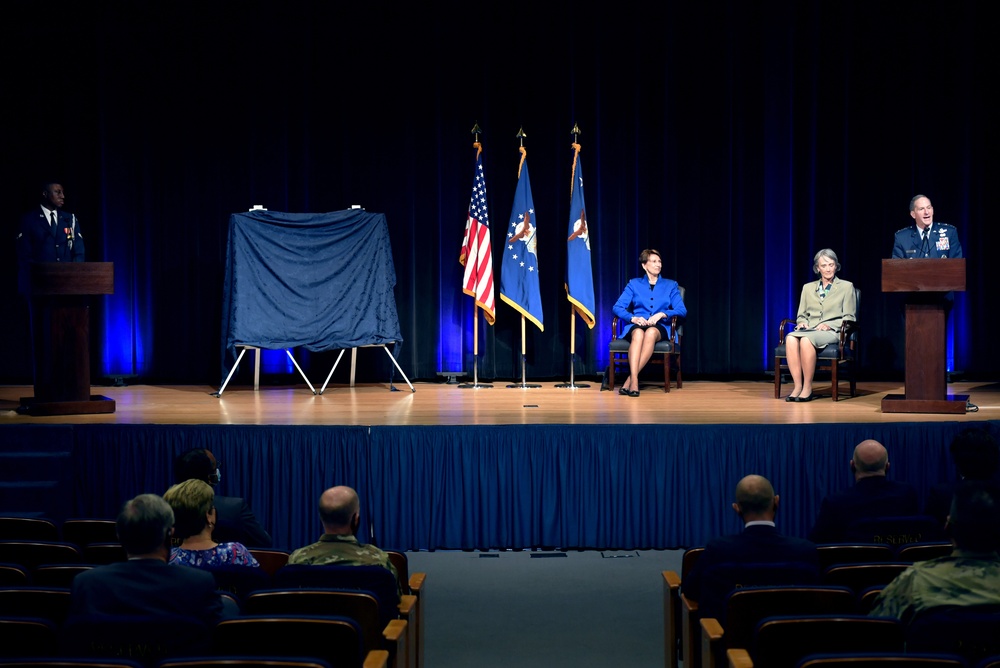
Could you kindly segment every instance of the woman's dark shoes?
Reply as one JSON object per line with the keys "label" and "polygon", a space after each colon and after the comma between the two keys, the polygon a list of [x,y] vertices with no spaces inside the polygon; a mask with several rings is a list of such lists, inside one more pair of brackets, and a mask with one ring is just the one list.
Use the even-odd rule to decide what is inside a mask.
{"label": "woman's dark shoes", "polygon": [[812,401],[815,397],[815,395],[811,393],[810,395],[803,397],[802,396],[795,398],[796,403],[797,402],[808,402]]}
{"label": "woman's dark shoes", "polygon": [[630,390],[626,393],[631,397],[638,397],[641,395],[640,394],[639,390]]}
{"label": "woman's dark shoes", "polygon": [[794,397],[790,395],[785,398],[786,403],[787,402],[795,402],[799,399],[796,397]]}
{"label": "woman's dark shoes", "polygon": [[619,390],[619,394],[624,396],[628,396],[630,394],[629,390],[625,387],[624,386]]}

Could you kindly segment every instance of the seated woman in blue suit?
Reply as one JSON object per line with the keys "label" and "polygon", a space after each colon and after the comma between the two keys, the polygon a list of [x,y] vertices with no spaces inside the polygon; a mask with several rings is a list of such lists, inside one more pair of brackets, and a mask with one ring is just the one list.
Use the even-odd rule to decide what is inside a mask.
{"label": "seated woman in blue suit", "polygon": [[621,338],[630,341],[628,355],[630,374],[619,393],[633,397],[639,397],[638,374],[651,358],[655,344],[669,334],[669,319],[673,316],[685,317],[687,312],[676,281],[660,276],[662,261],[656,249],[645,249],[640,255],[639,260],[645,274],[629,281],[613,308],[614,314],[624,322],[629,323],[622,332]]}
{"label": "seated woman in blue suit", "polygon": [[813,400],[812,383],[816,367],[818,351],[829,345],[839,343],[839,333],[844,321],[856,321],[856,298],[853,283],[836,278],[836,273],[841,267],[835,252],[828,248],[818,251],[814,257],[813,271],[820,276],[819,280],[804,284],[802,289],[795,330],[788,333],[785,339],[787,363],[793,382],[793,389],[785,401],[794,402],[807,402]]}

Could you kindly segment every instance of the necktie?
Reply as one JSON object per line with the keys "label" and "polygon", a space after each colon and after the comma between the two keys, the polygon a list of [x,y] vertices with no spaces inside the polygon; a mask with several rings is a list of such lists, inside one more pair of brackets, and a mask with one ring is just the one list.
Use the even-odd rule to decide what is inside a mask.
{"label": "necktie", "polygon": [[921,254],[925,258],[929,253],[929,242],[928,244],[929,236],[929,229],[926,229],[921,232],[922,239]]}
{"label": "necktie", "polygon": [[54,229],[57,225],[57,213],[54,211],[51,212],[51,217],[50,226]]}

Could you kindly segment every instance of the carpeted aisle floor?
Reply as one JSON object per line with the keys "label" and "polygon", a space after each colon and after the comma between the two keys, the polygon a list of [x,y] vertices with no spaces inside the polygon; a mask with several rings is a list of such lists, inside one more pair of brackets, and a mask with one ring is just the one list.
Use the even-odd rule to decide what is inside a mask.
{"label": "carpeted aisle floor", "polygon": [[659,668],[663,666],[661,570],[680,570],[682,550],[661,551],[477,552],[444,551],[409,553],[410,572],[427,572],[425,659],[428,668],[505,667],[606,667],[622,666]]}

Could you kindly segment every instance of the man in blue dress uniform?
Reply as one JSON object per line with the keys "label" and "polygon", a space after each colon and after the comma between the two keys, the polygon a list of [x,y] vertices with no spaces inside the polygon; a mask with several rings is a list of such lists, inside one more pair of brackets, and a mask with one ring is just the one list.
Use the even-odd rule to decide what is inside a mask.
{"label": "man in blue dress uniform", "polygon": [[951,225],[933,222],[933,207],[928,197],[918,194],[910,200],[910,215],[915,220],[914,224],[900,230],[895,235],[892,258],[908,259],[917,258],[962,258],[963,254],[956,228]]}

